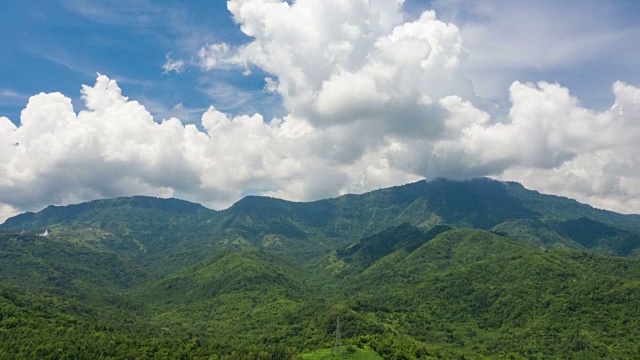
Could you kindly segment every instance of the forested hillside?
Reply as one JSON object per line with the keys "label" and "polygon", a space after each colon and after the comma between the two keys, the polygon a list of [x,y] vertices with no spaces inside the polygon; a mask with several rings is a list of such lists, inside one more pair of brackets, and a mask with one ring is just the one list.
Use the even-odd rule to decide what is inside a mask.
{"label": "forested hillside", "polygon": [[265,359],[318,358],[324,356],[402,358],[574,358],[578,359],[629,358],[640,357],[640,242],[638,217],[597,210],[569,199],[529,192],[518,184],[481,179],[461,182],[436,180],[308,203],[298,203],[263,197],[247,197],[228,209],[217,212],[182,200],[139,197],[95,201],[20,215],[0,225],[0,349],[2,358],[75,359],[123,358],[140,359]]}

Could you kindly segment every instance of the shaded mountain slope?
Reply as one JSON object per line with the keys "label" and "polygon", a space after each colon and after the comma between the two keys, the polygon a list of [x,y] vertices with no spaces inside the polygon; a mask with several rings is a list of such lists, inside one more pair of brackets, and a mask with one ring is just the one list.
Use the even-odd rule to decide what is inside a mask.
{"label": "shaded mountain slope", "polygon": [[451,227],[444,225],[438,225],[427,231],[405,223],[396,227],[392,227],[374,235],[358,240],[345,248],[339,249],[335,251],[335,255],[343,261],[342,267],[346,267],[344,270],[354,271],[356,269],[363,269],[368,267],[385,256],[398,250],[402,250],[410,253],[431,239],[440,234],[451,229]]}
{"label": "shaded mountain slope", "polygon": [[556,228],[558,233],[575,241],[586,248],[594,251],[612,255],[617,255],[626,256],[631,254],[640,247],[640,236],[636,233],[605,224],[585,217],[582,217],[574,220],[570,220],[556,224]]}

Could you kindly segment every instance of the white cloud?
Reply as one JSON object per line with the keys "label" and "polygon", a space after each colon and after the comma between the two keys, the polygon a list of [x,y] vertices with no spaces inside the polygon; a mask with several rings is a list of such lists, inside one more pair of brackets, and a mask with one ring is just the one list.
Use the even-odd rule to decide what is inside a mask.
{"label": "white cloud", "polygon": [[240,59],[232,55],[231,49],[227,43],[216,43],[201,48],[197,55],[200,59],[200,66],[206,70],[209,70],[219,68],[226,68],[230,65],[240,65]]}
{"label": "white cloud", "polygon": [[130,26],[140,28],[145,28],[155,26],[156,17],[167,16],[163,9],[152,3],[146,0],[130,1],[113,1],[109,3],[98,3],[86,0],[62,0],[61,3],[65,8],[93,21],[109,25]]}
{"label": "white cloud", "polygon": [[428,11],[413,20],[404,19],[401,2],[377,1],[299,0],[291,4],[274,0],[231,0],[227,5],[244,32],[255,40],[238,48],[220,43],[201,48],[200,64],[205,69],[259,68],[269,74],[264,86],[282,96],[287,116],[266,120],[260,113],[232,117],[212,107],[202,115],[200,127],[172,118],[157,123],[143,105],[122,95],[118,83],[100,74],[95,85],[81,88],[87,110],[75,112],[70,99],[58,93],[34,95],[22,113],[19,127],[0,117],[0,206],[30,211],[51,203],[61,204],[96,198],[138,194],[181,197],[215,207],[227,206],[248,192],[301,200],[315,199],[350,192],[360,192],[423,178],[490,176],[522,181],[528,186],[619,210],[640,212],[640,160],[633,148],[640,140],[639,88],[621,82],[614,84],[615,105],[602,113],[585,108],[560,84],[514,82],[509,88],[511,106],[503,117],[480,109],[465,71],[466,54],[458,27],[438,20],[434,12]]}
{"label": "white cloud", "polygon": [[2,204],[0,204],[0,221],[19,214],[21,212],[11,206]]}
{"label": "white cloud", "polygon": [[28,98],[28,95],[23,94],[9,89],[0,89],[0,101],[5,102],[9,101],[11,102],[18,101],[22,101]]}
{"label": "white cloud", "polygon": [[[529,186],[548,192],[561,194],[582,200],[600,207],[626,212],[640,212],[640,158],[637,154],[637,145],[640,141],[640,105],[637,99],[640,98],[640,89],[617,81],[613,87],[615,103],[610,110],[600,113],[592,113],[577,106],[570,107],[572,113],[581,117],[567,118],[559,117],[562,129],[559,136],[569,139],[566,147],[575,151],[572,158],[554,167],[535,168],[523,166],[515,166],[505,170],[501,177],[518,180]],[[558,136],[555,132],[547,137]]]}
{"label": "white cloud", "polygon": [[165,62],[162,67],[163,69],[163,73],[167,74],[173,71],[174,72],[179,74],[180,73],[184,70],[187,64],[184,60],[177,60],[172,58],[171,54],[167,54],[165,58]]}

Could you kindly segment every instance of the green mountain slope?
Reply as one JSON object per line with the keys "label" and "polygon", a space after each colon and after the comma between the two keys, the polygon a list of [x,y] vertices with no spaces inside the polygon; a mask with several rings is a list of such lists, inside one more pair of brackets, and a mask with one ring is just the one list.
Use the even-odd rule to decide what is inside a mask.
{"label": "green mountain slope", "polygon": [[577,242],[573,239],[558,233],[555,224],[552,222],[538,220],[518,219],[519,220],[507,221],[493,227],[491,231],[499,235],[507,236],[513,238],[523,241],[535,247],[552,248],[564,247],[577,250],[587,250],[584,246]]}
{"label": "green mountain slope", "polygon": [[241,346],[247,346],[256,340],[290,346],[305,344],[327,336],[321,326],[309,326],[309,322],[316,322],[318,315],[326,313],[326,306],[307,282],[309,275],[266,253],[253,251],[228,251],[181,270],[139,291],[134,297],[149,306],[153,321],[174,331],[183,332],[196,328],[206,329],[208,336]]}
{"label": "green mountain slope", "polygon": [[355,273],[344,279],[356,294],[349,307],[370,321],[374,319],[393,333],[410,339],[404,347],[422,344],[461,356],[497,356],[501,354],[529,357],[546,357],[605,358],[638,354],[639,349],[636,343],[640,336],[633,328],[639,325],[640,303],[640,261],[568,251],[549,251],[533,248],[522,242],[479,230],[459,229],[442,233],[413,251],[397,250],[359,273]]}
{"label": "green mountain slope", "polygon": [[181,200],[140,197],[103,200],[20,215],[0,224],[0,285],[0,358],[121,358],[286,359],[322,355],[338,341],[355,356],[381,356],[386,359],[475,358],[634,358],[640,356],[640,269],[639,217],[606,212],[565,198],[539,194],[514,183],[478,179],[466,181],[425,181],[366,193],[304,203],[251,196],[220,212]]}
{"label": "green mountain slope", "polygon": [[226,251],[192,266],[188,267],[166,277],[146,290],[145,295],[150,303],[159,300],[160,302],[175,301],[183,303],[212,298],[218,295],[238,292],[247,290],[256,291],[265,291],[285,290],[293,294],[301,294],[303,290],[300,281],[292,275],[296,271],[266,254],[253,251]]}
{"label": "green mountain slope", "polygon": [[49,237],[0,233],[0,283],[11,284],[19,284],[28,290],[44,289],[51,292],[62,294],[73,294],[77,296],[107,299],[114,293],[146,284],[155,278],[145,268],[111,251],[100,250],[93,247],[61,241]]}

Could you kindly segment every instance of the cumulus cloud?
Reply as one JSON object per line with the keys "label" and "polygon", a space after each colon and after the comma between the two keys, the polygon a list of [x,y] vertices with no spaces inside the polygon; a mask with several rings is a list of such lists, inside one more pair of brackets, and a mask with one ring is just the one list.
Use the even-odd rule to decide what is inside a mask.
{"label": "cumulus cloud", "polygon": [[554,138],[566,139],[565,150],[572,153],[571,158],[557,166],[538,167],[514,166],[505,170],[501,177],[519,180],[526,185],[548,192],[561,194],[587,202],[599,207],[634,213],[640,212],[640,157],[637,153],[637,145],[640,141],[640,101],[640,88],[617,81],[613,86],[613,92],[615,96],[615,104],[607,111],[600,113],[594,113],[576,105],[567,107],[564,112],[566,117],[559,117],[562,128],[559,133],[548,134],[549,142]]}
{"label": "cumulus cloud", "polygon": [[[232,65],[245,67],[255,66],[275,76],[265,79],[268,88],[281,95],[285,106],[293,115],[305,118],[319,126],[334,123],[352,122],[365,119],[386,127],[388,115],[398,115],[400,123],[422,121],[431,99],[449,95],[472,96],[472,90],[459,65],[464,56],[458,27],[437,20],[434,12],[426,11],[416,21],[404,22],[401,8],[403,2],[375,1],[327,1],[320,3],[301,0],[291,5],[281,1],[230,1],[227,5],[244,32],[255,40],[234,50],[224,43],[209,45],[202,48],[199,54],[206,69],[227,68]],[[382,109],[387,114],[376,116]]]}
{"label": "cumulus cloud", "polygon": [[97,198],[139,194],[179,197],[223,208],[246,194],[264,194],[296,200],[307,200],[395,185],[422,178],[491,176],[524,182],[528,186],[623,211],[640,211],[640,160],[633,148],[640,140],[639,88],[619,82],[614,85],[615,104],[607,111],[598,112],[582,107],[578,99],[560,84],[515,82],[509,88],[511,106],[502,117],[480,107],[465,73],[466,54],[459,28],[439,20],[433,10],[411,20],[404,17],[401,1],[324,1],[230,0],[227,5],[244,33],[254,40],[237,48],[223,43],[204,46],[198,54],[201,68],[251,71],[255,66],[268,74],[264,88],[281,96],[287,116],[266,120],[260,113],[230,116],[211,106],[203,115],[198,126],[173,118],[159,122],[137,101],[126,98],[115,81],[99,74],[94,86],[81,87],[86,110],[75,112],[70,99],[58,93],[31,96],[17,127],[6,118],[0,118],[0,206],[5,210],[33,210],[51,203],[62,204]]}

